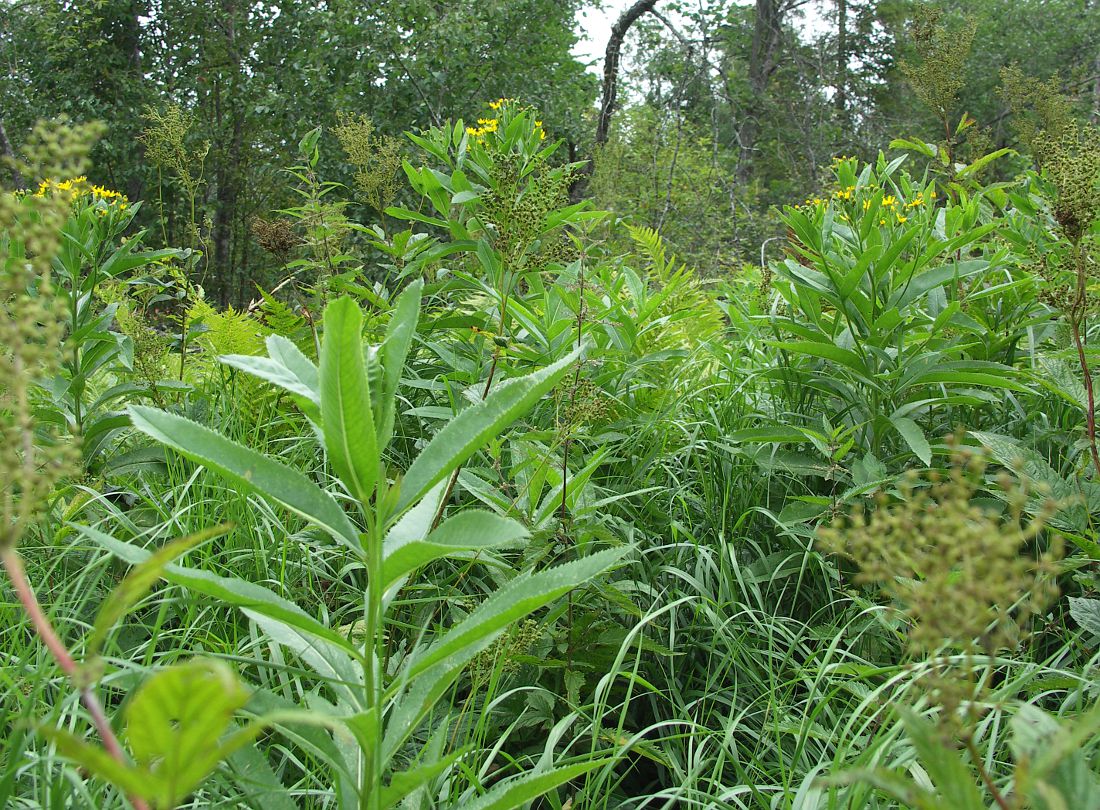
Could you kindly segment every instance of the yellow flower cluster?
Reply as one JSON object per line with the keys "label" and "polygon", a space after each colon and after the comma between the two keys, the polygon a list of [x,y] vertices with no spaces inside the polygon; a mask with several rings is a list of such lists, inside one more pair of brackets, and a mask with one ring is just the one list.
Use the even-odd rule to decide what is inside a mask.
{"label": "yellow flower cluster", "polygon": [[[466,133],[475,139],[479,143],[484,144],[486,136],[498,132],[500,123],[500,117],[477,119],[478,127],[466,126]],[[499,111],[506,105],[513,103],[515,99],[501,98],[488,104],[493,111]],[[546,134],[539,119],[534,122],[535,129],[539,134],[540,140],[545,140]]]}
{"label": "yellow flower cluster", "polygon": [[[879,218],[879,225],[883,226],[887,225],[891,217],[900,225],[908,221],[907,212],[919,208],[936,199],[935,189],[929,189],[927,193],[920,191],[908,202],[903,202],[894,194],[886,193],[879,202],[884,214]],[[862,196],[861,191],[871,192],[872,196],[864,197],[861,201],[862,212],[870,211],[875,202],[873,194],[877,190],[874,186],[859,190],[854,184],[836,190],[828,197],[816,196],[805,200],[799,208],[811,209],[826,205],[833,201],[848,202],[856,201]],[[847,222],[851,221],[848,213],[840,212],[840,219]],[[833,161],[838,163],[849,158],[840,157]]]}
{"label": "yellow flower cluster", "polygon": [[[46,178],[40,182],[34,196],[39,197],[44,197],[48,194],[68,194],[71,200],[75,201],[82,198],[90,197],[93,201],[102,200],[121,211],[125,211],[129,206],[127,198],[121,193],[103,186],[89,183],[85,175],[60,181],[56,181]],[[101,209],[100,215],[106,215],[106,210]]]}
{"label": "yellow flower cluster", "polygon": [[466,127],[466,132],[477,139],[481,142],[486,134],[497,133],[499,125],[499,118],[488,119],[484,118],[479,118],[477,122],[479,127]]}

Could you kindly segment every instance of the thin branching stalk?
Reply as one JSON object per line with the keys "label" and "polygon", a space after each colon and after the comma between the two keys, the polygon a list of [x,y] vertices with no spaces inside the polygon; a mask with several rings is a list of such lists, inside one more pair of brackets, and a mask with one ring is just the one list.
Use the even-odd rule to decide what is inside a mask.
{"label": "thin branching stalk", "polygon": [[[79,689],[82,702],[89,713],[105,748],[112,758],[124,766],[129,766],[128,760],[114,732],[92,685],[84,683],[80,667],[56,632],[41,606],[27,577],[20,555],[15,548],[8,546],[1,552],[3,564],[19,600],[37,634],[65,674]],[[148,805],[138,796],[129,796],[130,801],[136,810],[148,810]]]}

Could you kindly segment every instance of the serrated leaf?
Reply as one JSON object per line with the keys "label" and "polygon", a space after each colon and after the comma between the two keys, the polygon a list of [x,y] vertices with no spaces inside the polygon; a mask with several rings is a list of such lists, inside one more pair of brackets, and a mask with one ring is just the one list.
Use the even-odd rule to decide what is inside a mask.
{"label": "serrated leaf", "polygon": [[629,552],[629,547],[606,550],[532,574],[520,575],[491,595],[464,619],[450,629],[430,646],[411,656],[405,677],[414,678],[419,673],[468,647],[480,647],[488,644],[498,633],[511,624],[568,592],[610,567]]}
{"label": "serrated leaf", "polygon": [[899,708],[904,727],[909,738],[917,752],[920,763],[926,770],[930,779],[946,805],[957,810],[987,810],[978,785],[978,777],[961,757],[959,752],[943,745],[931,723],[913,712]]}
{"label": "serrated leaf", "polygon": [[1084,630],[1093,636],[1093,642],[1100,637],[1100,600],[1087,598],[1069,597],[1070,613],[1074,621]]}
{"label": "serrated leaf", "polygon": [[514,520],[481,510],[468,509],[448,519],[423,539],[411,539],[388,541],[384,546],[383,586],[387,588],[396,580],[435,560],[465,552],[515,543],[526,538],[529,534],[524,527]]}
{"label": "serrated leaf", "polygon": [[151,790],[144,791],[158,807],[173,808],[185,798],[234,750],[252,740],[259,729],[258,725],[249,726],[223,739],[236,711],[248,702],[248,694],[226,664],[212,660],[196,660],[158,671],[141,686],[126,708],[126,737],[136,765],[148,774]]}
{"label": "serrated leaf", "polygon": [[163,575],[165,566],[188,550],[209,540],[223,535],[231,529],[232,525],[224,524],[172,540],[160,547],[142,562],[137,564],[118,585],[114,587],[99,609],[86,645],[89,658],[98,655],[101,646],[112,626],[149,592],[152,587]]}
{"label": "serrated leaf", "polygon": [[553,388],[574,362],[578,361],[582,350],[577,348],[567,356],[545,368],[525,376],[504,382],[485,399],[461,412],[436,434],[410,466],[402,482],[397,515],[418,501],[433,487],[532,407],[539,399]]}
{"label": "serrated leaf", "polygon": [[359,554],[361,550],[356,530],[335,499],[301,473],[224,437],[217,433],[186,418],[148,407],[133,405],[128,408],[135,428],[221,475],[246,490],[268,498],[323,529],[340,543]]}
{"label": "serrated leaf", "polygon": [[382,347],[384,381],[381,423],[378,427],[378,442],[380,447],[385,447],[391,438],[395,416],[397,391],[402,371],[406,362],[418,324],[423,283],[419,278],[406,288],[397,299]]}
{"label": "serrated leaf", "polygon": [[496,785],[483,795],[463,804],[464,810],[513,810],[545,794],[556,787],[596,769],[609,764],[612,760],[595,760],[587,762],[540,771],[529,772]]}
{"label": "serrated leaf", "polygon": [[[336,631],[315,619],[293,603],[252,582],[231,577],[220,576],[208,571],[167,564],[161,570],[161,576],[166,580],[196,592],[205,594],[233,606],[252,609],[337,645],[353,656],[360,656],[355,647]],[[78,532],[127,562],[138,566],[152,557],[152,552],[124,542],[86,526],[75,526]]]}

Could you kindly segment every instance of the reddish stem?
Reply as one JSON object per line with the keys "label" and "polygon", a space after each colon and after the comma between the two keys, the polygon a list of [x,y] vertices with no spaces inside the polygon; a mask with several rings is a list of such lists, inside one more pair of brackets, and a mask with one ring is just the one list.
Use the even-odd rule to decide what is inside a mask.
{"label": "reddish stem", "polygon": [[[20,556],[13,546],[2,551],[3,562],[15,591],[37,634],[63,671],[75,684],[80,682],[79,666],[53,628],[51,622],[42,609],[28,580]],[[80,687],[81,700],[91,716],[105,748],[112,757],[121,764],[129,767],[129,762],[91,685]],[[148,806],[140,797],[130,796],[130,801],[136,810],[148,810]]]}
{"label": "reddish stem", "polygon": [[1072,334],[1077,351],[1087,398],[1086,419],[1087,433],[1092,460],[1098,476],[1100,476],[1100,453],[1097,446],[1095,418],[1095,396],[1093,379],[1089,368],[1077,319],[1072,317],[1070,321]]}

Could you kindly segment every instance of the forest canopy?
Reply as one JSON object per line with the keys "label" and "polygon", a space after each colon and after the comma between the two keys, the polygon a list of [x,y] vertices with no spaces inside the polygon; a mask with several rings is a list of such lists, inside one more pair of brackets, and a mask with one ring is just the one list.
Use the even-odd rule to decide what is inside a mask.
{"label": "forest canopy", "polygon": [[555,810],[701,807],[800,810],[1100,810],[1100,440],[1095,422],[1100,255],[1100,4],[1093,0],[695,0],[381,0],[372,3],[215,0],[0,0],[0,542],[0,807]]}

